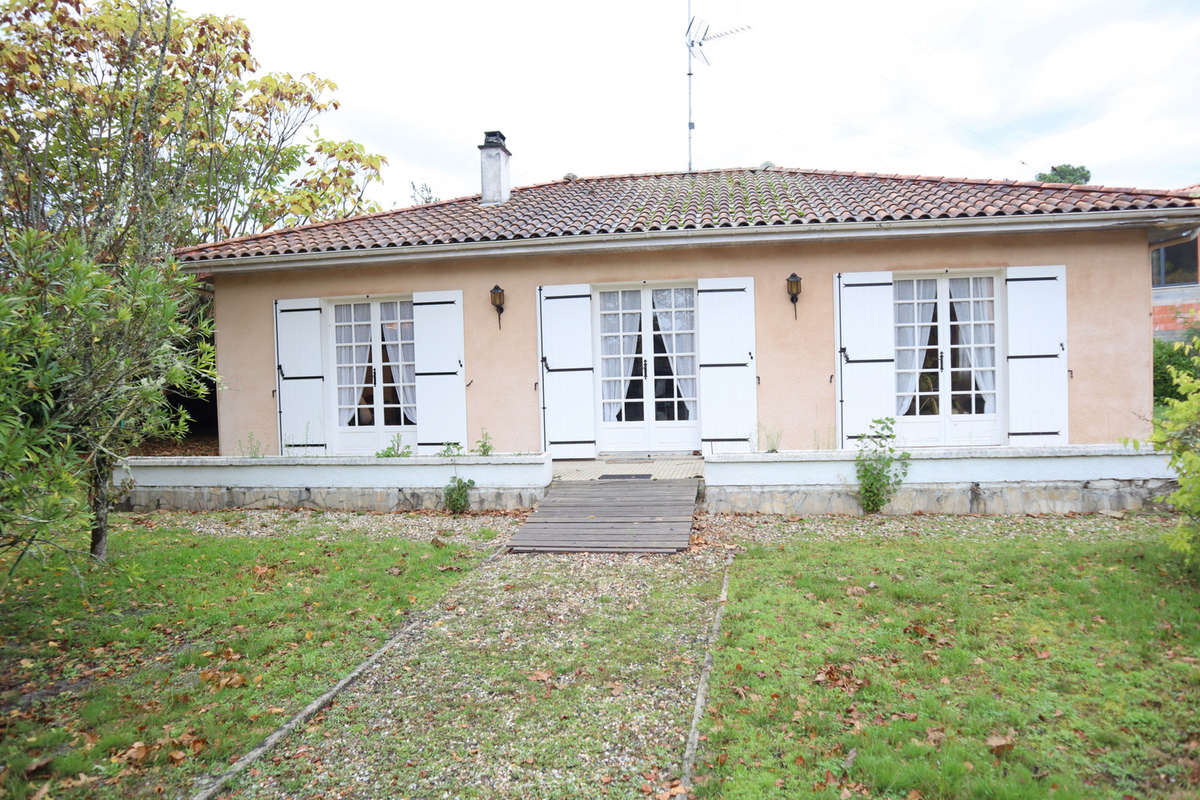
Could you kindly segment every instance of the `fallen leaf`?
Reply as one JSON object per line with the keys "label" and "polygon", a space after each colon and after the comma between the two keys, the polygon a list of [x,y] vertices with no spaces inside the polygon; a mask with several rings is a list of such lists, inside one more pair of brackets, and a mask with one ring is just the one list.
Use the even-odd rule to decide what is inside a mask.
{"label": "fallen leaf", "polygon": [[30,776],[51,763],[54,756],[46,755],[31,762],[25,767],[24,772],[25,776]]}
{"label": "fallen leaf", "polygon": [[179,765],[185,760],[187,756],[186,752],[179,750],[173,750],[168,755],[169,762],[173,765]]}
{"label": "fallen leaf", "polygon": [[847,772],[852,768],[857,756],[857,747],[851,748],[843,762],[843,767]]}
{"label": "fallen leaf", "polygon": [[1010,736],[993,735],[987,738],[985,742],[994,755],[999,756],[1012,750],[1014,746],[1014,739]]}

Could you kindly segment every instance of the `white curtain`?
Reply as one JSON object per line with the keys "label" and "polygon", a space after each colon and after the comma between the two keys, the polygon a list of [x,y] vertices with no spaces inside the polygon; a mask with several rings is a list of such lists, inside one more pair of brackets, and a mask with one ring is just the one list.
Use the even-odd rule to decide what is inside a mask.
{"label": "white curtain", "polygon": [[[602,380],[602,409],[603,419],[608,422],[615,422],[620,411],[629,375],[625,375],[626,381]],[[621,337],[616,335],[607,335],[602,337],[602,360],[603,378],[621,377]],[[632,369],[632,360],[629,367]]]}
{"label": "white curtain", "polygon": [[[398,303],[401,363],[401,402],[406,407],[403,411],[411,424],[416,424],[417,420],[415,376],[415,354],[413,318],[413,307],[411,301],[403,301]],[[388,354],[389,361],[395,361],[394,350]]]}
{"label": "white curtain", "polygon": [[[675,338],[672,332],[672,316],[670,310],[661,310],[655,307],[654,312],[657,325],[661,335],[654,338],[662,341],[664,349],[669,360],[673,380],[676,386],[675,396],[669,399],[674,400],[679,397],[685,397],[696,398],[695,378],[680,377],[675,345]],[[687,419],[692,420],[696,419],[696,403],[694,399],[684,401],[688,414]]]}
{"label": "white curtain", "polygon": [[[351,425],[355,418],[358,410],[360,387],[365,381],[368,364],[364,363],[356,367],[352,366],[358,349],[354,342],[354,316],[362,316],[351,304],[335,305],[335,338],[337,355],[339,392],[339,406],[343,406],[340,415],[339,423],[344,426]],[[368,357],[360,361],[370,361]]]}
{"label": "white curtain", "polygon": [[[931,324],[936,310],[937,290],[937,281],[933,279],[911,281],[915,288],[915,296],[917,301],[915,319],[917,326],[915,330],[915,343],[918,348],[914,351],[899,351],[898,356],[912,353],[913,364],[905,364],[898,359],[896,368],[919,370],[924,361],[924,350],[928,345],[933,328]],[[897,418],[906,415],[916,401],[915,393],[918,385],[919,371],[899,373],[897,405]]]}
{"label": "white curtain", "polygon": [[[995,413],[995,370],[994,326],[971,325],[972,320],[976,323],[994,323],[991,302],[976,302],[974,320],[971,314],[971,299],[969,289],[965,299],[956,298],[958,288],[967,289],[968,281],[951,281],[950,295],[956,320],[972,339],[966,340],[974,343],[974,347],[962,352],[970,352],[974,391],[984,393],[984,413]],[[975,407],[974,398],[972,398],[971,407],[973,414]]]}

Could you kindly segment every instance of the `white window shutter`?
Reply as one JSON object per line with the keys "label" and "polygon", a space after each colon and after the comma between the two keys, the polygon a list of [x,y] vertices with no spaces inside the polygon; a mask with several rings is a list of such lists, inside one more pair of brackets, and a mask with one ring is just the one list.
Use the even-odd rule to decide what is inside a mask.
{"label": "white window shutter", "polygon": [[463,296],[461,290],[414,292],[413,301],[417,429],[417,454],[435,454],[449,443],[456,443],[467,450],[466,400],[464,359]]}
{"label": "white window shutter", "polygon": [[1007,339],[1009,444],[1018,446],[1064,444],[1068,443],[1068,375],[1066,287],[1066,268],[1060,266],[1010,267],[1005,278],[1007,300]]}
{"label": "white window shutter", "polygon": [[277,406],[279,417],[280,454],[285,455],[323,455],[326,451],[324,399],[324,372],[322,362],[322,330],[320,300],[313,298],[275,300]]}
{"label": "white window shutter", "polygon": [[857,439],[868,432],[872,419],[894,417],[896,408],[895,391],[894,309],[892,273],[888,271],[838,274],[835,281],[837,344],[838,417],[841,448],[853,447]]}
{"label": "white window shutter", "polygon": [[597,450],[596,436],[595,385],[593,358],[591,287],[585,284],[539,286],[539,343],[541,358],[541,391],[544,445],[553,458],[594,458]]}
{"label": "white window shutter", "polygon": [[699,279],[697,295],[697,349],[699,365],[699,416],[701,444],[704,454],[754,451],[757,445],[757,377],[755,359],[756,349],[753,277]]}

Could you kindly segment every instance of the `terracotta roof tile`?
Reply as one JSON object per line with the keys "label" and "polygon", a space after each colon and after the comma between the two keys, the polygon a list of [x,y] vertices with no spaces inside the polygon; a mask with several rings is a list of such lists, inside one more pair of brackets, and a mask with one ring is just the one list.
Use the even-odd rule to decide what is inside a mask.
{"label": "terracotta roof tile", "polygon": [[774,167],[682,173],[658,173],[569,179],[514,189],[507,203],[482,207],[478,195],[180,249],[176,254],[184,261],[207,261],[223,259],[380,248],[418,247],[435,244],[503,241],[631,232],[757,226],[774,226],[1030,215],[1052,216],[1100,211],[1157,208],[1200,208],[1200,198],[1187,196],[1200,186],[1174,191],[1152,191],[1133,188],[787,169]]}

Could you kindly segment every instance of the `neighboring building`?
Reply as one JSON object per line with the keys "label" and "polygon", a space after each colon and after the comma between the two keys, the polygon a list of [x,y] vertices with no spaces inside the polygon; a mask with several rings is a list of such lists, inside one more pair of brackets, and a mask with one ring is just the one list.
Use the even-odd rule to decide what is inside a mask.
{"label": "neighboring building", "polygon": [[[1155,337],[1168,340],[1182,340],[1189,329],[1200,328],[1200,274],[1197,269],[1200,258],[1200,243],[1194,230],[1178,241],[1151,250],[1151,263],[1153,294],[1153,324]],[[1200,183],[1179,189],[1177,193],[1200,198]]]}
{"label": "neighboring building", "polygon": [[1183,238],[1200,225],[1200,201],[1183,195],[1121,188],[765,168],[569,179],[509,190],[505,137],[490,131],[481,147],[482,194],[477,196],[188,248],[179,255],[214,285],[221,453],[233,455],[251,436],[284,454],[373,454],[396,436],[421,454],[437,451],[448,441],[470,446],[486,429],[500,451],[549,451],[557,458],[673,451],[829,450],[852,447],[874,418],[894,415],[902,444],[923,445],[1028,446],[1115,442],[1147,435],[1152,413],[1149,246]]}

